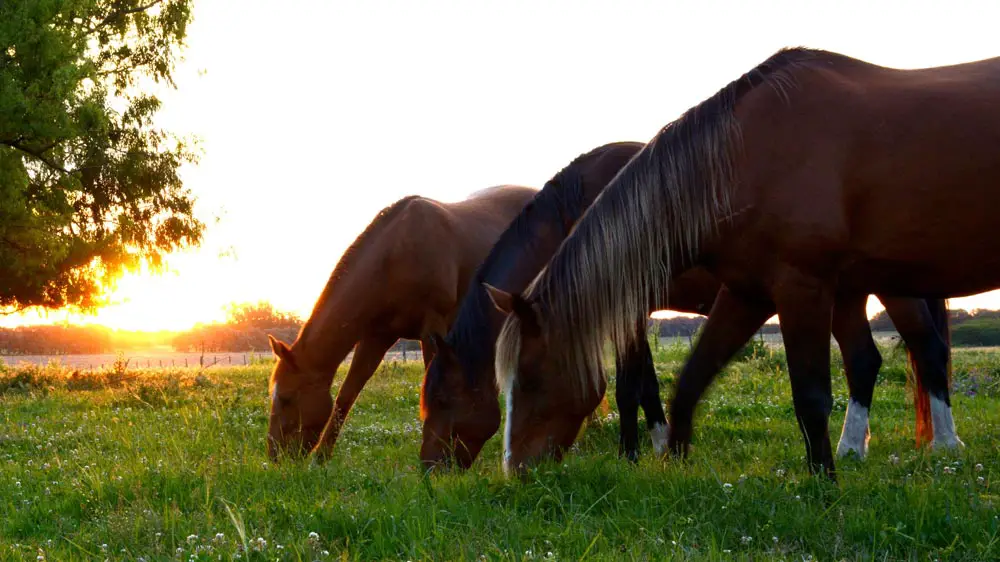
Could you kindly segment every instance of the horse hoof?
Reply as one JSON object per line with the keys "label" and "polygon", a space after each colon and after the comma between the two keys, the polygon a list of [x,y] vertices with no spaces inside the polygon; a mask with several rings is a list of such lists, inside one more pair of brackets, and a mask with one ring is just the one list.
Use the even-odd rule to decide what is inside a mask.
{"label": "horse hoof", "polygon": [[937,439],[931,442],[931,449],[935,451],[957,450],[965,448],[964,442],[956,436],[949,439]]}
{"label": "horse hoof", "polygon": [[860,446],[852,445],[842,441],[839,444],[837,450],[837,458],[844,458],[852,454],[856,456],[859,461],[863,461],[867,456],[867,446],[865,445]]}
{"label": "horse hoof", "polygon": [[657,423],[650,431],[651,440],[654,452],[657,457],[663,457],[669,449],[668,445],[669,439],[669,425]]}

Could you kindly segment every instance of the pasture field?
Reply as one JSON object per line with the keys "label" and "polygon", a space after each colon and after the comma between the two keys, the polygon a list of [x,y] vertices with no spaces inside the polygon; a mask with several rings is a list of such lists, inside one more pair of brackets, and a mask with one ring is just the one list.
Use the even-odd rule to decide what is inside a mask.
{"label": "pasture field", "polygon": [[[590,426],[562,463],[543,465],[522,481],[505,479],[499,467],[500,439],[494,436],[470,472],[423,475],[418,461],[420,364],[385,362],[357,403],[330,463],[315,468],[304,462],[269,463],[264,450],[269,365],[179,370],[68,373],[55,367],[7,367],[0,371],[0,560],[695,560],[997,560],[1000,556],[1000,355],[981,351],[955,350],[955,418],[966,449],[950,454],[913,449],[913,411],[906,391],[902,354],[888,347],[875,398],[869,458],[839,460],[839,487],[808,476],[803,443],[794,419],[783,354],[768,346],[729,366],[698,411],[692,455],[688,462],[654,460],[644,436],[643,457],[637,467],[617,458],[618,427],[610,388],[611,410]],[[664,398],[687,351],[686,344],[656,351]],[[846,404],[846,388],[837,351],[833,367],[836,399],[831,434],[837,440]]]}

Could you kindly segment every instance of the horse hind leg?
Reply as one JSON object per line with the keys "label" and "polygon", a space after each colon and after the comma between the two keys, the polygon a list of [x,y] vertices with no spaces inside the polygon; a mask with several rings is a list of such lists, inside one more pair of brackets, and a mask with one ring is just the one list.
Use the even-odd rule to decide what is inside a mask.
{"label": "horse hind leg", "polygon": [[840,298],[836,301],[833,314],[832,331],[841,349],[849,391],[849,399],[841,435],[836,452],[837,457],[843,457],[853,452],[861,459],[866,458],[870,439],[869,417],[877,376],[882,363],[882,358],[872,336],[869,322],[866,313],[867,295]]}
{"label": "horse hind leg", "polygon": [[951,409],[949,389],[950,359],[949,337],[947,323],[947,309],[944,301],[940,299],[919,300],[915,299],[887,298],[882,300],[909,351],[919,384],[915,390],[915,400],[921,400],[921,394],[926,393],[929,404],[929,414],[933,437],[931,444],[932,449],[948,449],[965,447],[957,434]]}

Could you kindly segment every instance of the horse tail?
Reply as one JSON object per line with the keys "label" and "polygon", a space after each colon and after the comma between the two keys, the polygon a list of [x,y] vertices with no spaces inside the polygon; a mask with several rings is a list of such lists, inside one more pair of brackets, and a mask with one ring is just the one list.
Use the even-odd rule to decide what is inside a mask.
{"label": "horse tail", "polygon": [[[907,352],[908,365],[907,380],[912,385],[916,420],[916,446],[919,447],[933,440],[933,429],[930,410],[930,397],[922,378],[917,372],[916,360],[908,347]],[[949,315],[947,301],[943,299],[926,299],[934,329],[942,337],[947,349],[946,376],[948,389],[951,385],[952,375],[951,342],[948,321]]]}

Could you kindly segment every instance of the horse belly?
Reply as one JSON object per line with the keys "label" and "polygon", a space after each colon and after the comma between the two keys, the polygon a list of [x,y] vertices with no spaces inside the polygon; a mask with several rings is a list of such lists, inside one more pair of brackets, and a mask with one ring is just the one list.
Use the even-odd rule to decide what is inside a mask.
{"label": "horse belly", "polygon": [[1000,181],[983,182],[969,179],[965,182],[933,184],[929,182],[907,190],[885,188],[879,197],[873,197],[852,216],[851,246],[840,281],[845,287],[890,295],[933,297],[956,297],[1000,288],[1000,233],[997,229],[996,209],[1000,208]]}

